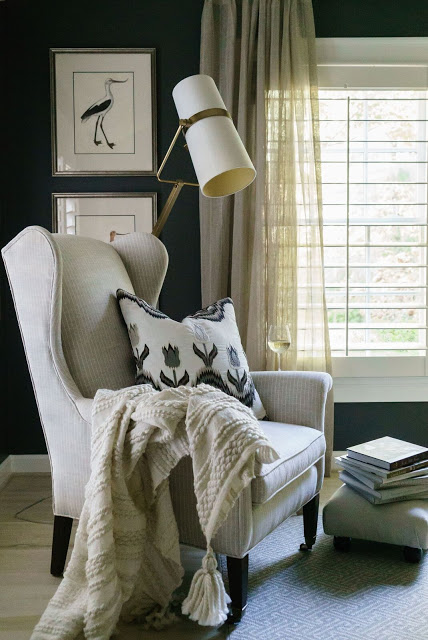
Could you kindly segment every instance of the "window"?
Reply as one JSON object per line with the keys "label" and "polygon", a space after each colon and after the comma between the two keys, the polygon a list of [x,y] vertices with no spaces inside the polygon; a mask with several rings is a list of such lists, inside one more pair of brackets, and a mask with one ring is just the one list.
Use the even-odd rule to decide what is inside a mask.
{"label": "window", "polygon": [[344,90],[320,90],[320,128],[323,192],[325,277],[332,356],[425,356],[427,340],[427,111],[426,91],[412,90]]}
{"label": "window", "polygon": [[423,38],[318,39],[321,158],[322,165],[326,294],[336,390],[335,396],[337,401],[375,401],[426,400],[428,396],[427,331],[428,254],[427,249],[428,197],[428,93],[428,38]]}

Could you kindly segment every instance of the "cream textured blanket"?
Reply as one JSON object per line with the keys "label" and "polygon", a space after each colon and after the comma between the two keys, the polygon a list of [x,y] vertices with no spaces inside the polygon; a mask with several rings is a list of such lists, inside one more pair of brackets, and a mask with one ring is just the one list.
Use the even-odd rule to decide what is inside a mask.
{"label": "cream textured blanket", "polygon": [[178,531],[171,504],[168,479],[171,471],[182,457],[189,454],[192,458],[195,492],[200,523],[207,540],[207,552],[202,567],[194,576],[188,597],[183,603],[182,611],[201,624],[216,625],[226,620],[228,599],[210,544],[212,538],[225,519],[240,493],[254,477],[255,457],[262,462],[272,462],[278,457],[250,410],[233,398],[207,385],[192,388],[182,387],[156,392],[148,384],[117,391],[99,390],[95,397],[92,416],[91,475],[85,491],[85,499],[71,558],[61,583],[31,636],[32,640],[73,639],[82,631],[88,640],[109,640],[119,619],[144,621],[160,627],[171,619],[168,607],[174,590],[180,585],[184,573],[180,563]]}

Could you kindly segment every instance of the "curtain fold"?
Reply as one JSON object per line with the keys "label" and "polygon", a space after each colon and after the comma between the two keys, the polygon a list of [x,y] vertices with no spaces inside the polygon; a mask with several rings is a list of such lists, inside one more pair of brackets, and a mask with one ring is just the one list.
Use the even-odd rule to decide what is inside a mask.
{"label": "curtain fold", "polygon": [[[289,324],[293,343],[282,359],[283,367],[292,370],[319,370],[331,372],[331,359],[324,289],[322,215],[317,75],[315,51],[315,33],[311,0],[205,0],[202,18],[200,71],[213,77],[257,170],[257,178],[250,187],[232,197],[219,199],[200,198],[202,299],[204,306],[229,294],[233,298],[244,347],[252,370],[275,370],[275,355],[267,348],[267,331],[270,324]],[[326,411],[327,473],[330,467],[333,433],[333,397],[331,393]]]}

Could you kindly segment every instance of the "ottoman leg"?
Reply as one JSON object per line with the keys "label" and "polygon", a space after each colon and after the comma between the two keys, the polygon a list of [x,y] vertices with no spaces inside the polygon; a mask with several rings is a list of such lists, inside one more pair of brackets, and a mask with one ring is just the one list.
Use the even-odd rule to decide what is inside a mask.
{"label": "ottoman leg", "polygon": [[403,550],[404,558],[406,562],[413,563],[418,563],[421,561],[422,557],[422,551],[420,548],[416,548],[405,546]]}
{"label": "ottoman leg", "polygon": [[305,551],[310,550],[315,543],[316,539],[319,507],[319,493],[309,502],[303,506],[303,517],[304,531],[305,543],[300,544],[300,550]]}

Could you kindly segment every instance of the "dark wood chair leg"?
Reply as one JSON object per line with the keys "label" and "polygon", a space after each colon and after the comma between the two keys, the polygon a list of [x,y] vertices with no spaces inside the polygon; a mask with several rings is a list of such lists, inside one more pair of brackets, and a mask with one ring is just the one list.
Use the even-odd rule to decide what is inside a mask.
{"label": "dark wood chair leg", "polygon": [[303,506],[303,515],[304,531],[305,543],[300,544],[300,550],[305,551],[310,550],[315,543],[316,539],[319,507],[319,493],[309,502]]}
{"label": "dark wood chair leg", "polygon": [[57,577],[61,577],[63,573],[69,544],[73,520],[73,518],[55,515],[54,518],[54,522],[52,548],[51,563],[50,571],[53,576]]}
{"label": "dark wood chair leg", "polygon": [[248,561],[249,557],[248,554],[243,559],[238,559],[227,556],[227,563],[229,586],[229,591],[232,602],[231,603],[231,614],[229,615],[228,622],[234,624],[240,621],[247,605],[248,577]]}

